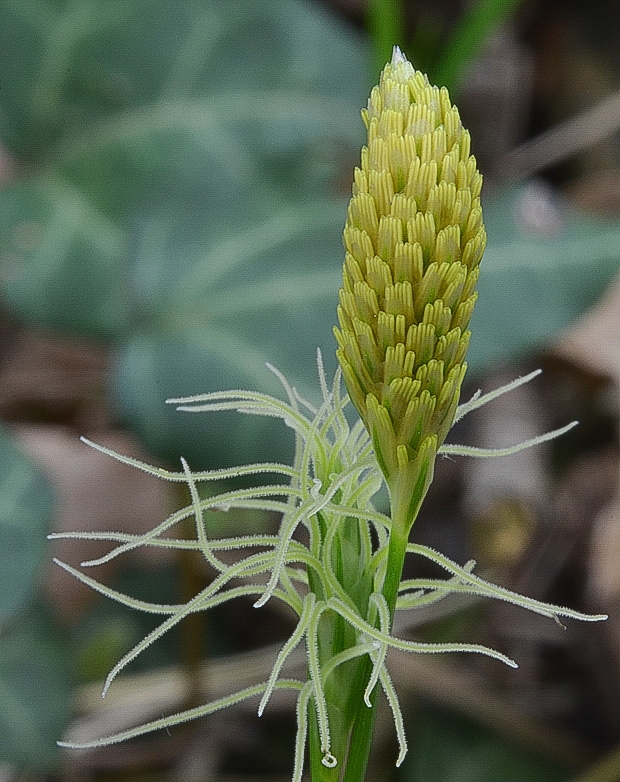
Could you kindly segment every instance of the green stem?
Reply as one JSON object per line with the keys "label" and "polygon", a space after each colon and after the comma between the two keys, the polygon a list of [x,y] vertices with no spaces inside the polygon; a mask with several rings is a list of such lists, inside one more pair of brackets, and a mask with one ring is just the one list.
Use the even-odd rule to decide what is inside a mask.
{"label": "green stem", "polygon": [[[341,693],[342,698],[348,688],[350,695],[346,710],[351,714],[350,725],[350,737],[347,747],[341,736],[337,738],[334,731],[333,739],[340,745],[340,764],[334,769],[326,768],[321,762],[322,756],[315,713],[310,716],[310,761],[312,782],[363,782],[370,754],[377,709],[379,686],[376,686],[371,696],[370,708],[363,702],[363,693],[371,674],[372,666],[370,659],[366,657],[360,662],[353,680],[347,688],[344,681]],[[384,583],[383,592],[389,607],[391,621],[393,618],[407,545],[407,536],[402,531],[409,526],[405,524],[394,524],[390,538],[386,578]],[[342,759],[343,751],[346,755],[346,760]]]}
{"label": "green stem", "polygon": [[359,700],[356,718],[354,722],[349,745],[349,750],[346,765],[341,782],[363,782],[370,754],[377,710],[378,696],[378,685],[373,691],[370,698],[371,702],[371,707],[366,706],[361,697],[371,673],[370,659],[366,658],[363,668],[365,677],[361,679],[361,685],[358,689]]}
{"label": "green stem", "polygon": [[312,782],[338,782],[341,771],[341,767],[337,766],[333,768],[329,768],[323,765],[322,760],[323,754],[321,750],[319,733],[317,719],[313,701],[311,700],[309,706],[311,710],[309,721],[309,750],[310,772]]}
{"label": "green stem", "polygon": [[432,480],[435,458],[437,450],[437,437],[426,439],[422,454],[423,458],[418,465],[417,474],[407,470],[394,474],[392,484],[388,480],[391,499],[391,522],[386,573],[382,591],[390,612],[390,631],[393,620],[407,547],[409,534]]}
{"label": "green stem", "polygon": [[[379,685],[375,686],[370,698],[370,707],[365,704],[363,695],[372,672],[372,661],[367,655],[355,662],[347,663],[331,673],[325,691],[331,722],[332,752],[339,762],[334,768],[324,767],[316,714],[311,703],[309,736],[311,782],[363,782],[369,760],[378,703]],[[410,516],[419,505],[426,490],[426,481],[418,480],[414,489],[415,500],[412,504],[410,495],[396,492],[392,508],[392,524],[388,548],[386,574],[382,590],[389,610],[391,630],[411,525]],[[319,640],[319,654],[325,654],[325,661],[355,643],[355,637],[345,631],[346,624],[341,617],[333,617],[331,628],[327,617]],[[346,573],[346,555],[338,558],[337,574],[344,587],[352,587],[355,580],[353,573]],[[343,527],[343,539],[352,542],[353,528],[347,533]],[[311,575],[309,584],[312,590],[315,586]],[[367,597],[362,601],[367,605]]]}
{"label": "green stem", "polygon": [[410,527],[405,524],[396,523],[396,513],[394,508],[392,520],[392,528],[390,534],[386,574],[383,589],[383,594],[386,600],[390,613],[390,620],[393,620],[399,588],[401,583],[402,573],[408,540],[408,536],[403,532]]}
{"label": "green stem", "polygon": [[[358,694],[357,709],[350,740],[347,761],[341,782],[363,782],[370,754],[377,709],[379,685],[375,687],[370,698],[372,706],[368,707],[363,701],[362,695],[371,673],[371,661],[366,657],[357,678],[355,690]],[[390,537],[386,577],[383,590],[390,612],[390,627],[392,623],[401,579],[408,538],[401,531],[408,525],[394,523]]]}
{"label": "green stem", "polygon": [[[340,689],[342,696],[346,701],[345,714],[349,716],[341,725],[341,730],[332,730],[332,751],[338,759],[338,765],[333,768],[325,767],[322,762],[322,753],[316,715],[313,711],[310,716],[309,738],[310,754],[310,769],[312,782],[363,782],[369,757],[374,729],[378,698],[378,686],[373,692],[370,699],[372,704],[370,708],[363,702],[363,694],[371,674],[372,666],[369,658],[365,657],[358,663],[357,670],[352,679],[343,676]],[[349,690],[348,699],[345,690]]]}

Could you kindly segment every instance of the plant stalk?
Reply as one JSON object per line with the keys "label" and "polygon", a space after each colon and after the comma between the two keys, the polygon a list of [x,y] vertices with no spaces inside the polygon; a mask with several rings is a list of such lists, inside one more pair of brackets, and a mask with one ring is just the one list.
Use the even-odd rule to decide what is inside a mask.
{"label": "plant stalk", "polygon": [[[370,697],[371,707],[366,705],[363,696],[372,671],[372,661],[366,656],[355,663],[356,669],[354,674],[348,664],[332,673],[333,681],[326,689],[326,697],[331,715],[339,714],[343,717],[332,723],[332,750],[339,762],[335,768],[329,768],[323,765],[316,713],[311,709],[309,738],[311,782],[363,782],[369,760],[378,703],[379,685],[375,687]],[[406,532],[411,525],[401,518],[404,509],[393,508],[393,523],[389,542],[386,575],[382,591],[389,609],[391,629],[402,572],[408,539]],[[351,639],[338,638],[337,648],[332,649],[333,655],[350,645]],[[337,727],[347,735],[338,735]]]}

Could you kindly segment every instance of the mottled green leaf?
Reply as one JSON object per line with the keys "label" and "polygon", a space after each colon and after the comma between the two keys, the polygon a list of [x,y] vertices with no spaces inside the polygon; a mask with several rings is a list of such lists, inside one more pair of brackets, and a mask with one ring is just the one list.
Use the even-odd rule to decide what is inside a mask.
{"label": "mottled green leaf", "polygon": [[597,300],[620,268],[620,222],[587,216],[561,203],[540,207],[553,211],[544,228],[529,227],[520,214],[525,199],[538,197],[526,189],[512,189],[504,192],[489,194],[485,202],[484,212],[489,241],[481,267],[478,302],[472,320],[472,337],[468,359],[470,367],[475,370],[490,366],[494,362],[509,361],[545,347],[553,335],[576,319]]}
{"label": "mottled green leaf", "polygon": [[62,735],[69,716],[71,697],[68,657],[68,651],[63,641],[40,609],[34,609],[0,629],[0,763],[6,763],[26,771],[50,771],[56,767],[59,753],[56,743]]}
{"label": "mottled green leaf", "polygon": [[[358,111],[365,97],[366,66],[362,48],[353,33],[317,4],[296,0],[214,0],[208,3],[185,0],[172,4],[159,0],[129,0],[121,5],[87,1],[0,0],[0,45],[5,55],[0,107],[0,135],[5,145],[27,164],[28,178],[5,188],[0,226],[3,237],[0,253],[5,299],[13,311],[32,321],[108,337],[122,337],[128,322],[143,317],[139,305],[127,296],[128,267],[133,261],[130,239],[135,225],[153,227],[149,249],[160,253],[156,239],[169,233],[168,217],[189,210],[201,220],[191,222],[199,231],[190,241],[209,253],[230,233],[244,232],[301,199],[329,197],[342,189],[341,177],[348,177],[363,135]],[[184,249],[167,243],[169,273],[173,278]],[[159,321],[174,320],[163,311],[157,314]],[[148,288],[151,271],[141,277]]]}
{"label": "mottled green leaf", "polygon": [[[100,142],[112,132],[141,134],[143,123],[202,124],[204,119],[197,96],[213,95],[230,97],[233,107],[240,95],[257,100],[266,92],[263,113],[297,96],[305,92],[309,101],[323,96],[348,100],[354,90],[364,85],[366,74],[353,36],[318,4],[299,0],[179,0],[173,4],[159,0],[126,0],[122,3],[102,3],[95,0],[1,0],[0,46],[3,52],[3,87],[1,99],[0,133],[8,147],[27,160],[50,160],[75,148],[76,140]],[[216,127],[221,120],[215,111],[209,123]],[[277,148],[278,139],[271,137],[270,144]],[[189,116],[181,110],[195,109]],[[337,125],[339,117],[330,118]]]}
{"label": "mottled green leaf", "polygon": [[7,433],[3,429],[0,433],[0,624],[25,608],[37,585],[46,550],[46,535],[52,511],[52,493],[44,477],[11,441]]}
{"label": "mottled green leaf", "polygon": [[74,329],[86,334],[109,337],[116,336],[126,329],[128,314],[124,280],[125,246],[125,233],[95,209],[82,192],[61,177],[25,181],[0,191],[0,277],[2,281],[4,304],[31,323],[55,327],[61,330]]}

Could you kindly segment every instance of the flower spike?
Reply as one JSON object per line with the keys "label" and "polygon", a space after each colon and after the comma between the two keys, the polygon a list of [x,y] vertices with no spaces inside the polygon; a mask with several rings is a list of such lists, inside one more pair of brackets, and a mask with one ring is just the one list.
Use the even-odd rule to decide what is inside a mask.
{"label": "flower spike", "polygon": [[395,46],[391,62],[386,65],[362,115],[368,131],[368,143],[362,150],[360,167],[355,170],[353,190],[344,231],[345,259],[338,311],[337,353],[349,394],[371,436],[376,455],[395,502],[407,508],[410,525],[432,479],[434,459],[454,420],[466,366],[464,361],[469,339],[468,325],[475,304],[478,267],[487,241],[479,198],[483,180],[470,149],[470,138],[445,88],[434,87]]}

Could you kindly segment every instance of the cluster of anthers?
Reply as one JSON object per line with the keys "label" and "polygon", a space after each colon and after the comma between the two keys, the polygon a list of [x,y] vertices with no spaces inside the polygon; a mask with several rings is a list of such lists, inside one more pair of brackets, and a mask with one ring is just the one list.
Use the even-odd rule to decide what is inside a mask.
{"label": "cluster of anthers", "polygon": [[486,240],[480,201],[482,178],[470,149],[470,136],[446,90],[430,84],[427,76],[414,68],[397,47],[362,113],[369,137],[355,175],[344,235],[346,251],[336,333],[339,359],[349,394],[370,432],[378,461],[396,503],[423,477],[425,486],[415,494],[408,515],[413,521],[431,479],[433,462],[453,423],[466,366],[465,357],[470,337],[468,327],[477,297],[476,286]]}
{"label": "cluster of anthers", "polygon": [[[83,567],[98,565],[141,546],[192,549],[201,554],[217,575],[212,582],[185,605],[152,604],[117,592],[64,563],[57,563],[84,583],[126,606],[165,617],[161,623],[116,664],[106,679],[102,695],[125,666],[189,614],[204,611],[239,597],[256,597],[255,607],[263,606],[271,597],[284,601],[297,616],[297,624],[275,660],[269,679],[213,702],[94,741],[80,742],[78,736],[61,745],[76,748],[103,746],[209,714],[247,699],[259,697],[259,715],[275,690],[297,690],[297,733],[293,782],[301,781],[308,728],[309,703],[315,706],[325,766],[338,763],[331,751],[329,717],[323,693],[327,680],[340,665],[356,657],[368,655],[373,663],[364,698],[366,702],[377,682],[382,687],[391,708],[400,747],[399,764],[407,753],[402,714],[385,662],[389,647],[417,653],[478,652],[515,666],[511,659],[482,645],[454,643],[434,644],[403,640],[391,634],[389,612],[379,588],[384,577],[386,545],[391,520],[373,506],[372,500],[383,482],[366,429],[359,420],[351,427],[344,412],[349,398],[342,392],[339,369],[330,389],[319,361],[322,403],[318,408],[301,398],[278,372],[289,400],[251,392],[217,392],[193,398],[172,400],[182,410],[197,412],[231,410],[280,418],[294,431],[296,444],[294,464],[263,463],[193,474],[183,459],[181,471],[174,473],[119,454],[86,440],[88,444],[116,459],[162,479],[187,484],[193,501],[145,534],[95,533],[60,533],[50,537],[109,541],[116,546],[102,558],[82,563]],[[402,581],[396,610],[408,611],[458,592],[505,600],[549,617],[565,616],[585,620],[603,619],[536,601],[489,583],[473,573],[473,562],[462,567],[428,547],[410,543],[407,551],[434,561],[447,572],[449,578]],[[334,572],[333,547],[344,519],[357,519],[362,531],[364,564],[370,571],[376,587],[368,604],[380,618],[372,625],[345,591]],[[282,515],[278,534],[212,539],[207,534],[205,511],[220,509],[258,509]],[[317,659],[322,617],[329,612],[339,615],[356,633],[358,642],[322,667]],[[281,477],[284,481],[221,492],[201,500],[196,484],[269,474]],[[308,664],[307,681],[279,677],[290,653],[305,641]],[[512,452],[557,436],[563,429],[499,452],[444,444],[439,453],[491,456]],[[458,408],[457,418],[531,379],[536,372],[492,393],[477,397]],[[192,516],[195,522],[195,540],[171,537],[172,527]],[[309,589],[309,571],[321,584],[321,596]],[[220,552],[237,552],[240,557],[232,564],[220,558]],[[300,526],[306,529],[305,544],[295,533]]]}

